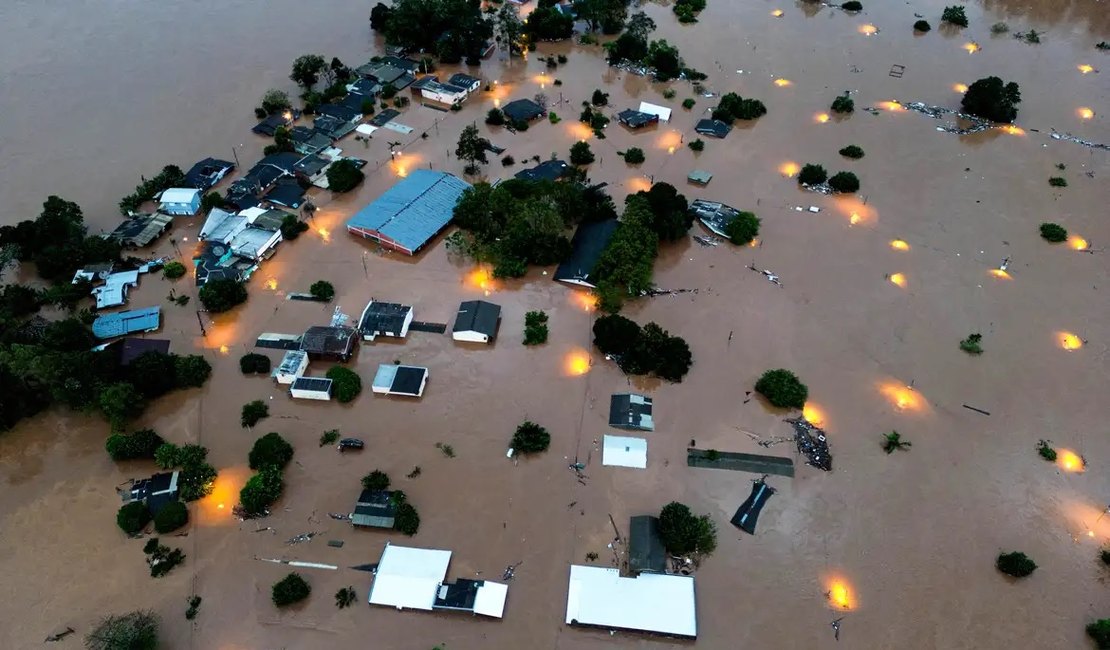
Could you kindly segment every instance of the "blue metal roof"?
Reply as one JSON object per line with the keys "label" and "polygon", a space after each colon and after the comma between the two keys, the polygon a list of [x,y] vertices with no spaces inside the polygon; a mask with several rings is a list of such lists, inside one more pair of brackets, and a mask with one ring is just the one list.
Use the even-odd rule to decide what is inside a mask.
{"label": "blue metal roof", "polygon": [[160,307],[149,307],[149,308],[111,313],[99,317],[92,323],[92,330],[95,336],[100,339],[107,339],[132,333],[157,330],[160,325]]}
{"label": "blue metal roof", "polygon": [[354,215],[347,223],[348,229],[355,228],[378,232],[411,251],[415,252],[449,223],[453,215],[453,210],[462,194],[471,185],[448,173],[429,170],[415,170],[407,177],[397,183],[373,202]]}

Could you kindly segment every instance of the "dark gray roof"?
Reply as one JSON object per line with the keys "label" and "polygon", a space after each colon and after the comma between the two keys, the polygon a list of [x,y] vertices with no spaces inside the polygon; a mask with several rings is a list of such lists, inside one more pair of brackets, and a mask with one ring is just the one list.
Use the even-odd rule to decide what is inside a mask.
{"label": "dark gray roof", "polygon": [[331,161],[318,155],[311,154],[306,156],[297,162],[294,167],[295,172],[306,177],[310,178],[320,173]]}
{"label": "dark gray roof", "polygon": [[502,108],[502,112],[512,121],[530,121],[543,115],[546,111],[537,103],[529,99],[519,99],[508,103]]}
{"label": "dark gray roof", "polygon": [[318,116],[331,116],[336,118],[341,121],[348,122],[356,120],[361,117],[361,110],[353,109],[337,104],[329,104],[325,103],[315,107],[315,114]]}
{"label": "dark gray roof", "polygon": [[223,243],[208,241],[203,241],[199,253],[193,258],[196,286],[202,286],[210,280],[221,279],[227,279],[242,280],[246,272],[257,265],[253,262],[229,253],[229,247]]}
{"label": "dark gray roof", "polygon": [[352,515],[352,524],[358,526],[393,528],[396,511],[396,506],[392,497],[394,492],[363,490],[359,497]]}
{"label": "dark gray roof", "polygon": [[549,160],[543,162],[536,166],[531,168],[525,169],[515,174],[514,178],[525,180],[557,180],[567,173],[569,166],[565,161],[559,160]]}
{"label": "dark gray roof", "polygon": [[129,337],[122,340],[119,353],[119,361],[121,366],[126,366],[143,354],[147,352],[158,352],[162,354],[167,354],[170,347],[170,340],[138,338]]}
{"label": "dark gray roof", "polygon": [[265,230],[276,231],[280,229],[282,222],[286,216],[295,216],[281,210],[275,209],[271,209],[255,217],[251,227]]}
{"label": "dark gray roof", "polygon": [[273,188],[265,196],[265,200],[272,203],[295,209],[299,208],[304,201],[305,189],[301,187],[298,181],[292,178],[282,178],[277,181]]}
{"label": "dark gray roof", "polygon": [[326,135],[315,130],[304,126],[296,126],[291,131],[291,138],[297,151],[304,154],[311,154],[331,146],[333,140]]}
{"label": "dark gray roof", "polygon": [[433,75],[426,75],[417,79],[410,87],[414,90],[420,90],[426,87],[430,84],[437,83],[438,81],[438,77]]}
{"label": "dark gray roof", "polygon": [[375,336],[379,334],[399,334],[402,330],[405,319],[412,310],[412,306],[375,301],[371,301],[364,313],[359,324],[359,330],[364,334]]}
{"label": "dark gray roof", "polygon": [[258,162],[247,174],[244,178],[236,181],[238,183],[245,181],[257,188],[256,191],[264,191],[273,185],[278,179],[286,174],[285,171],[274,166]]}
{"label": "dark gray roof", "polygon": [[448,79],[448,83],[465,88],[468,88],[475,83],[480,83],[480,79],[463,73],[455,73]]}
{"label": "dark gray roof", "polygon": [[328,378],[312,377],[297,377],[291,386],[291,389],[326,392],[330,393],[332,384],[332,380]]}
{"label": "dark gray roof", "polygon": [[474,580],[459,578],[454,584],[443,582],[433,604],[433,609],[449,609],[470,611],[474,609],[478,591],[484,584],[484,580]]}
{"label": "dark gray roof", "polygon": [[293,173],[296,162],[303,157],[299,154],[291,152],[280,152],[265,156],[255,165],[255,169],[263,165],[268,165],[291,174]]}
{"label": "dark gray roof", "polygon": [[479,300],[461,302],[453,328],[452,332],[474,331],[485,335],[491,338],[495,337],[500,319],[501,307],[493,303]]}
{"label": "dark gray roof", "polygon": [[690,211],[712,232],[722,237],[727,237],[727,226],[738,217],[739,211],[723,203],[695,199],[689,206]]}
{"label": "dark gray roof", "polygon": [[179,488],[176,479],[180,473],[176,472],[155,473],[151,478],[135,481],[131,489],[131,498],[145,503],[151,512],[156,513],[168,503],[177,500]]}
{"label": "dark gray roof", "polygon": [[635,516],[630,518],[629,552],[629,568],[634,574],[644,571],[662,573],[666,571],[667,554],[659,533],[659,523],[657,518],[653,516]]}
{"label": "dark gray roof", "polygon": [[427,369],[407,366],[399,366],[397,370],[391,389],[391,392],[414,395],[419,394],[421,385],[427,373]]}
{"label": "dark gray roof", "polygon": [[335,104],[357,112],[360,116],[364,114],[363,107],[364,102],[369,102],[372,106],[374,103],[374,99],[358,93],[348,93],[347,95],[334,101]]}
{"label": "dark gray roof", "polygon": [[394,109],[385,109],[373,117],[369,122],[372,125],[381,127],[395,118],[400,115],[400,112]]}
{"label": "dark gray roof", "polygon": [[646,113],[631,109],[627,109],[617,114],[618,121],[634,129],[639,128],[652,123],[656,123],[660,120],[658,115]]}
{"label": "dark gray roof", "polygon": [[348,91],[372,98],[381,92],[381,85],[377,82],[373,80],[360,78],[348,84]]}
{"label": "dark gray roof", "polygon": [[381,62],[399,68],[409,71],[416,71],[420,66],[420,62],[407,58],[390,55],[386,55],[381,58]]}
{"label": "dark gray roof", "polygon": [[143,247],[148,245],[172,226],[173,216],[158,213],[156,214],[138,214],[127,219],[108,235],[109,239],[118,240],[123,247]]}
{"label": "dark gray roof", "polygon": [[287,126],[291,124],[293,120],[285,117],[283,113],[278,113],[268,116],[251,129],[253,132],[260,135],[273,136],[278,127]]}
{"label": "dark gray roof", "polygon": [[583,222],[578,228],[572,240],[572,254],[558,266],[553,277],[556,280],[573,282],[590,286],[594,286],[590,279],[597,261],[608,244],[618,224],[617,220],[613,219],[596,222]]}
{"label": "dark gray roof", "polygon": [[635,394],[626,393],[612,395],[611,400],[609,423],[611,427],[646,430],[654,430],[652,413],[653,409],[653,398]]}
{"label": "dark gray roof", "polygon": [[352,328],[337,326],[313,326],[307,330],[302,338],[301,349],[312,354],[337,356],[341,357],[349,354],[356,340],[356,331]]}
{"label": "dark gray roof", "polygon": [[226,173],[235,168],[234,163],[213,158],[207,158],[198,162],[185,173],[185,185],[191,187],[202,190],[207,190],[217,183]]}
{"label": "dark gray roof", "polygon": [[698,121],[695,128],[696,132],[700,134],[719,138],[723,138],[727,136],[731,130],[731,125],[719,120],[707,119],[703,119]]}
{"label": "dark gray roof", "polygon": [[338,139],[351,132],[357,127],[357,123],[353,120],[344,119],[331,115],[323,114],[325,115],[317,115],[313,123],[315,131],[323,135],[332,139]]}

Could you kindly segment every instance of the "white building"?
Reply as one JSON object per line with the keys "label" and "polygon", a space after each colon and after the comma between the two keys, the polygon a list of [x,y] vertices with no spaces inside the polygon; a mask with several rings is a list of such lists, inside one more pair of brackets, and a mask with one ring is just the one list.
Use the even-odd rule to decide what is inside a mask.
{"label": "white building", "polygon": [[94,288],[91,293],[95,296],[97,309],[103,309],[125,304],[129,288],[138,286],[139,270],[112,273],[105,278],[105,284]]}
{"label": "white building", "polygon": [[166,214],[191,216],[199,213],[201,201],[201,191],[193,188],[171,188],[163,191],[159,198],[159,210]]}
{"label": "white building", "polygon": [[255,227],[251,224],[258,215],[233,214],[218,208],[213,208],[200,231],[199,235],[202,240],[216,242],[227,245],[233,254],[254,261],[259,261],[270,256],[273,249],[282,239],[280,230]]}
{"label": "white building", "polygon": [[429,374],[428,368],[393,364],[380,364],[372,385],[373,392],[379,394],[420,397],[424,391]]}
{"label": "white building", "polygon": [[565,624],[629,630],[692,638],[697,637],[696,605],[693,576],[643,573],[634,578],[621,577],[618,569],[589,566],[571,565]]}
{"label": "white building", "polygon": [[484,343],[490,343],[495,337],[500,323],[501,309],[499,305],[480,300],[462,302],[458,311],[452,332],[452,339],[458,341]]}
{"label": "white building", "polygon": [[672,109],[666,107],[645,102],[641,102],[639,109],[640,112],[658,116],[661,122],[669,122],[671,117]]}
{"label": "white building", "polygon": [[387,543],[379,562],[367,599],[370,604],[406,609],[466,611],[502,619],[508,585],[485,580],[458,579],[455,583],[444,582],[450,561],[451,551],[398,546]]}
{"label": "white building", "polygon": [[308,356],[306,352],[299,350],[289,350],[285,354],[279,366],[272,371],[271,376],[276,380],[278,384],[288,385],[293,383],[304,374],[309,362]]}
{"label": "white building", "polygon": [[294,398],[327,401],[331,399],[332,380],[328,378],[314,377],[306,377],[302,376],[295,379],[292,383],[290,389],[290,395]]}
{"label": "white building", "polygon": [[435,81],[429,81],[419,90],[424,98],[445,104],[458,104],[465,100],[469,94],[468,90],[465,88]]}
{"label": "white building", "polygon": [[608,435],[603,436],[603,465],[636,468],[642,469],[647,467],[647,440],[642,438]]}
{"label": "white building", "polygon": [[359,332],[364,340],[373,341],[379,336],[402,338],[406,337],[414,316],[412,306],[371,300],[364,309],[359,320]]}

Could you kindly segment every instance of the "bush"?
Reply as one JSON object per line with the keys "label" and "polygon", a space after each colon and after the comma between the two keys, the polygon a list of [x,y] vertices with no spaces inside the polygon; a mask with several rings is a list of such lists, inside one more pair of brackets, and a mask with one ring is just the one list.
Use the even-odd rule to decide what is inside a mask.
{"label": "bush", "polygon": [[831,105],[831,110],[836,113],[841,114],[851,114],[854,110],[854,101],[849,97],[848,92],[835,98]]}
{"label": "bush", "polygon": [[755,385],[755,390],[766,398],[774,406],[780,408],[802,408],[808,396],[808,389],[793,372],[785,369],[766,370]]}
{"label": "bush", "polygon": [[183,277],[186,272],[186,267],[180,262],[172,261],[165,264],[163,268],[164,277],[168,279],[177,279]]}
{"label": "bush", "polygon": [[292,105],[286,92],[276,89],[270,89],[265,92],[261,101],[261,107],[265,113],[262,117],[284,111],[290,109]]}
{"label": "bush", "polygon": [[590,102],[593,106],[597,106],[599,107],[608,105],[609,94],[603,92],[599,89],[594,89]]}
{"label": "bush", "polygon": [[333,394],[340,403],[347,403],[352,401],[360,394],[362,389],[361,380],[357,373],[347,368],[340,366],[334,366],[327,371],[325,376],[332,380],[332,384]]}
{"label": "bush", "polygon": [[662,94],[665,99],[673,99],[677,94],[675,90],[671,89],[665,89]]}
{"label": "bush", "polygon": [[1034,561],[1027,557],[1024,553],[1018,552],[1000,554],[996,561],[996,568],[1000,571],[1013,577],[1019,578],[1031,575],[1037,567]]}
{"label": "bush", "polygon": [[687,110],[692,109],[695,105],[697,101],[692,98],[688,98],[682,101],[682,107]]}
{"label": "bush", "polygon": [[1068,233],[1065,228],[1055,223],[1047,222],[1041,224],[1039,228],[1041,237],[1046,240],[1053,243],[1063,242],[1067,239]]}
{"label": "bush", "polygon": [[925,33],[931,31],[931,25],[927,21],[923,20],[919,20],[914,23],[913,28],[915,31]]}
{"label": "bush", "polygon": [[506,167],[514,165],[516,161],[511,155],[505,155],[501,160],[502,166]]}
{"label": "bush", "polygon": [[514,120],[512,123],[512,128],[519,132],[526,132],[529,128],[529,122],[522,120]]}
{"label": "bush", "polygon": [[982,338],[982,334],[974,333],[976,334],[971,334],[963,340],[961,340],[959,345],[960,349],[970,354],[977,355],[981,354],[983,351],[980,343]]}
{"label": "bush", "polygon": [[863,149],[855,145],[849,145],[841,149],[840,149],[838,153],[843,156],[854,160],[862,158],[865,154]]}
{"label": "bush", "polygon": [[145,429],[136,431],[129,435],[119,434],[112,434],[105,442],[106,451],[113,460],[118,461],[145,458],[154,458],[157,449],[164,444],[164,440],[152,429]]}
{"label": "bush", "polygon": [[501,126],[505,124],[506,120],[504,113],[498,108],[492,108],[487,113],[485,124],[493,126]]}
{"label": "bush", "polygon": [[418,532],[420,524],[420,518],[416,509],[410,503],[404,502],[399,504],[396,508],[394,523],[394,529],[408,536],[413,536]]}
{"label": "bush", "polygon": [[682,556],[695,553],[707,555],[716,549],[716,526],[708,515],[694,516],[688,506],[678,502],[671,502],[662,508],[659,517],[659,533],[665,548],[671,555]]}
{"label": "bush", "polygon": [[530,421],[526,421],[518,426],[511,439],[510,446],[515,452],[526,454],[543,452],[549,448],[551,437],[548,431],[541,426]]}
{"label": "bush", "polygon": [[851,172],[842,171],[837,173],[829,179],[828,184],[834,191],[842,193],[853,193],[858,191],[860,187],[860,183],[856,175]]}
{"label": "bush", "polygon": [[275,432],[271,432],[257,439],[248,454],[249,467],[254,470],[259,470],[265,467],[275,467],[282,470],[292,458],[294,454],[294,448],[281,435]]}
{"label": "bush", "polygon": [[741,211],[736,217],[725,226],[725,231],[729,239],[733,244],[740,245],[745,245],[751,242],[758,235],[761,221],[755,214],[751,212]]}
{"label": "bush", "polygon": [[561,121],[561,120],[554,111],[548,113],[548,119],[551,124],[556,124]]}
{"label": "bush", "polygon": [[349,587],[341,589],[335,593],[335,600],[337,608],[342,609],[346,608],[353,604],[357,599],[357,595],[353,587]]}
{"label": "bush", "polygon": [[882,449],[889,455],[898,450],[907,450],[912,446],[911,442],[902,439],[901,434],[895,430],[883,435]]}
{"label": "bush", "polygon": [[1006,83],[998,77],[991,76],[976,81],[969,86],[962,99],[961,106],[964,112],[986,119],[998,122],[1010,123],[1015,119],[1018,111],[1017,106],[1021,101],[1020,89],[1017,83],[1012,82]]}
{"label": "bush", "polygon": [[647,159],[642,149],[635,147],[631,147],[620,154],[624,159],[627,164],[635,165],[642,163]]}
{"label": "bush", "polygon": [[284,482],[281,469],[274,466],[264,466],[261,470],[250,478],[240,492],[240,503],[245,511],[251,515],[260,515],[266,513],[269,506],[281,497],[284,487]]}
{"label": "bush", "polygon": [[308,230],[308,225],[299,219],[294,215],[290,214],[285,216],[282,221],[280,227],[283,239],[291,241],[296,239],[304,232]]}
{"label": "bush", "polygon": [[1007,23],[1003,22],[997,22],[991,26],[990,30],[992,34],[1003,34],[1008,32],[1010,28]]}
{"label": "bush", "polygon": [[284,607],[290,605],[308,598],[311,592],[311,587],[307,582],[299,573],[291,572],[284,578],[272,586],[272,600],[275,606],[280,607]]}
{"label": "bush", "polygon": [[847,11],[862,11],[863,7],[861,3],[856,0],[850,0],[840,5],[841,8]]}
{"label": "bush", "polygon": [[139,501],[132,501],[122,506],[117,513],[117,524],[119,528],[129,535],[133,536],[141,532],[146,525],[151,521],[151,513],[145,504]]}
{"label": "bush", "polygon": [[595,159],[588,143],[580,140],[570,147],[570,162],[574,165],[587,165],[592,163]]}
{"label": "bush", "polygon": [[1088,636],[1095,641],[1096,645],[1099,650],[1105,650],[1110,649],[1110,619],[1101,619],[1097,621],[1089,624],[1085,628]]}
{"label": "bush", "polygon": [[159,543],[157,538],[151,538],[144,547],[144,553],[148,556],[147,560],[151,577],[161,577],[167,574],[174,568],[184,562],[186,556],[180,548],[172,549]]}
{"label": "bush", "polygon": [[1105,565],[1110,566],[1110,548],[1105,548],[1100,551],[1099,557],[1101,562]]}
{"label": "bush", "polygon": [[962,6],[947,6],[943,11],[941,21],[961,27],[968,27],[968,20],[965,13],[965,8]]}
{"label": "bush", "polygon": [[364,178],[364,174],[352,160],[342,159],[332,164],[328,169],[326,173],[329,189],[334,192],[341,193],[349,191],[353,189],[362,182]]}
{"label": "bush", "polygon": [[174,365],[175,387],[180,388],[199,387],[203,385],[211,375],[212,370],[211,366],[203,356],[197,355],[188,355],[174,357]]}
{"label": "bush", "polygon": [[137,417],[145,410],[146,402],[146,397],[131,384],[126,382],[119,382],[110,385],[102,390],[98,398],[98,405],[111,424],[113,431],[121,431],[128,421]]}
{"label": "bush", "polygon": [[734,93],[728,93],[720,98],[718,106],[713,110],[712,118],[731,124],[735,120],[750,120],[766,115],[767,109],[761,101],[754,99],[746,99]]}
{"label": "bush", "polygon": [[391,484],[391,480],[387,474],[379,470],[375,470],[361,478],[362,485],[365,490],[378,491],[383,491],[388,490]]}
{"label": "bush", "polygon": [[207,311],[215,313],[225,312],[246,301],[248,296],[247,290],[244,284],[237,280],[229,278],[222,278],[207,281],[199,290],[199,299]]}
{"label": "bush", "polygon": [[705,146],[705,142],[699,138],[698,138],[688,143],[688,147],[695,152],[700,152],[704,150]]}
{"label": "bush", "polygon": [[186,611],[185,616],[187,620],[194,620],[198,614],[202,599],[200,596],[193,596],[188,600],[189,606]]}
{"label": "bush", "polygon": [[241,413],[241,426],[246,427],[252,427],[257,424],[260,420],[268,416],[268,405],[260,400],[256,400],[243,405]]}
{"label": "bush", "polygon": [[801,169],[797,178],[799,184],[806,185],[819,185],[825,182],[828,178],[827,171],[821,165],[815,164],[806,164]]}
{"label": "bush", "polygon": [[1068,184],[1065,178],[1061,177],[1050,177],[1049,182],[1050,186],[1055,187],[1067,187]]}
{"label": "bush", "polygon": [[548,317],[546,313],[542,311],[528,311],[525,316],[524,345],[539,345],[545,343],[548,337]]}
{"label": "bush", "polygon": [[1043,439],[1038,441],[1036,448],[1039,456],[1043,459],[1049,462],[1055,462],[1057,458],[1057,453],[1055,449],[1051,447],[1048,441]]}
{"label": "bush", "polygon": [[242,356],[239,361],[240,369],[243,374],[269,374],[271,370],[271,359],[265,355],[256,353],[249,353]]}
{"label": "bush", "polygon": [[178,529],[187,524],[189,520],[189,514],[186,504],[180,501],[172,501],[162,507],[154,517],[154,526],[156,531],[160,534],[168,533]]}
{"label": "bush", "polygon": [[320,280],[312,284],[309,291],[313,298],[322,301],[329,301],[335,296],[335,290],[332,284],[326,281]]}
{"label": "bush", "polygon": [[642,328],[629,319],[614,314],[599,317],[593,325],[594,343],[604,354],[612,357],[625,372],[636,375],[653,373],[667,381],[680,382],[692,366],[692,355],[686,342],[682,338],[673,336],[654,323],[649,323]]}
{"label": "bush", "polygon": [[158,620],[155,614],[149,611],[136,611],[120,616],[109,616],[102,619],[94,630],[85,637],[85,647],[89,650],[155,650],[158,646]]}

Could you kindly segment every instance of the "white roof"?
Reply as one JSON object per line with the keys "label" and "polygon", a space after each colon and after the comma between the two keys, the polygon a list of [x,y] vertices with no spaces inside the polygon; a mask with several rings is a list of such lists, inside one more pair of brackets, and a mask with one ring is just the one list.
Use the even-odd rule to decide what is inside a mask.
{"label": "white roof", "polygon": [[696,606],[693,577],[689,576],[642,573],[636,578],[622,578],[617,569],[599,567],[571,565],[565,623],[635,630],[691,637],[697,635]]}
{"label": "white roof", "polygon": [[659,116],[659,119],[664,122],[669,122],[670,120],[672,109],[666,107],[653,104],[646,102],[641,102],[639,109],[640,112]]}
{"label": "white roof", "polygon": [[643,438],[605,435],[603,441],[603,466],[616,466],[638,468],[646,468],[647,460],[647,441]]}
{"label": "white roof", "polygon": [[477,591],[473,609],[474,613],[498,618],[502,618],[509,585],[486,580]]}
{"label": "white roof", "polygon": [[195,198],[200,192],[200,190],[191,188],[170,188],[163,191],[159,199],[161,203],[192,203]]}
{"label": "white roof", "polygon": [[266,251],[280,241],[280,233],[259,228],[247,227],[239,232],[230,240],[229,244],[234,253],[254,259],[260,258]]}
{"label": "white roof", "polygon": [[248,226],[248,217],[236,215],[218,208],[213,208],[206,220],[199,233],[199,237],[204,240],[217,241],[226,244]]}
{"label": "white roof", "polygon": [[268,209],[255,206],[239,211],[239,216],[245,217],[249,223],[253,224],[258,217],[269,211]]}
{"label": "white roof", "polygon": [[380,559],[368,599],[370,604],[426,610],[432,610],[441,583],[446,575],[451,555],[451,551],[406,547],[387,544]]}
{"label": "white roof", "polygon": [[360,134],[369,135],[376,131],[379,127],[369,124],[361,124],[356,127],[355,131]]}
{"label": "white roof", "polygon": [[137,286],[138,282],[139,270],[119,272],[108,275],[104,285],[94,288],[91,293],[96,296],[97,308],[100,309],[122,305],[126,302],[127,289],[131,286]]}

